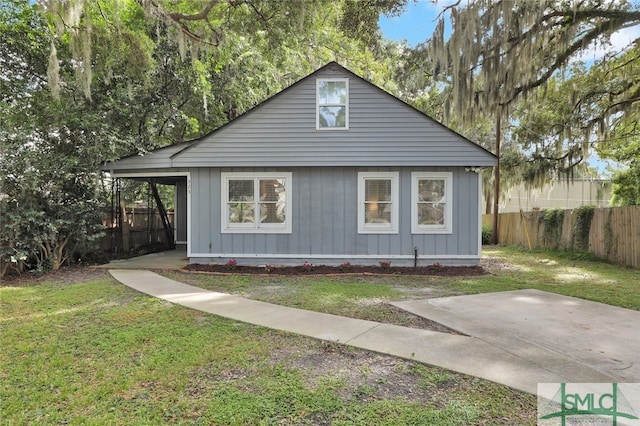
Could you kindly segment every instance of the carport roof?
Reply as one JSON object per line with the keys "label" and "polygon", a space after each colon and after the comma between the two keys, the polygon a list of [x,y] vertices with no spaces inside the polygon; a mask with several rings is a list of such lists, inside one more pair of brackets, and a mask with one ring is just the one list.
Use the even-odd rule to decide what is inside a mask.
{"label": "carport roof", "polygon": [[133,154],[111,162],[107,162],[101,166],[100,170],[113,173],[123,170],[137,170],[141,171],[146,170],[168,168],[172,168],[171,157],[174,155],[196,143],[199,140],[184,142],[165,147],[159,148],[147,153],[143,153]]}

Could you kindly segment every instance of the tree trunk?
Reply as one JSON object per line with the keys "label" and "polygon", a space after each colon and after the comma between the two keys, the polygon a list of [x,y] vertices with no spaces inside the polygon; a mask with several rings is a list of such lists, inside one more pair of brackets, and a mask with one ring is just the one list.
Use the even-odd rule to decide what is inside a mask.
{"label": "tree trunk", "polygon": [[490,214],[492,213],[492,193],[489,191],[487,191],[485,195],[485,214],[489,215]]}

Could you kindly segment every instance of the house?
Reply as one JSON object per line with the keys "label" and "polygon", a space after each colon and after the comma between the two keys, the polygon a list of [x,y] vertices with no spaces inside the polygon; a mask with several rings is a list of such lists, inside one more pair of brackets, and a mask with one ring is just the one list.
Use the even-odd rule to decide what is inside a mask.
{"label": "house", "polygon": [[155,180],[176,185],[176,244],[186,244],[191,263],[224,262],[233,258],[240,264],[301,264],[306,261],[318,264],[376,264],[380,261],[391,261],[394,266],[420,264],[475,265],[481,257],[481,181],[478,170],[498,163],[494,155],[338,64],[331,62],[213,132],[197,140],[156,150],[144,156],[136,155],[105,164],[102,168],[114,177]]}
{"label": "house", "polygon": [[561,179],[551,181],[540,188],[529,188],[523,182],[506,190],[505,194],[501,196],[499,212],[504,213],[517,212],[521,210],[528,211],[553,208],[572,209],[588,205],[599,207],[608,207],[612,198],[612,185],[610,180],[585,178],[576,178],[571,180]]}

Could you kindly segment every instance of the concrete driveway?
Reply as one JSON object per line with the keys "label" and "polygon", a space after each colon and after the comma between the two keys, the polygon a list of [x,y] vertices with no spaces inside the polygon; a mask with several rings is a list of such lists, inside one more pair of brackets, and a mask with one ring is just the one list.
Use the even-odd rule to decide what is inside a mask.
{"label": "concrete driveway", "polygon": [[[629,383],[640,382],[640,312],[585,300],[537,290],[510,291],[392,303],[397,307],[438,322],[488,343],[498,348],[528,360],[534,365],[562,375],[573,382],[602,382],[605,377],[611,378],[611,382]],[[572,375],[571,368],[576,364],[588,367],[594,371],[593,377],[585,377],[583,372]]]}

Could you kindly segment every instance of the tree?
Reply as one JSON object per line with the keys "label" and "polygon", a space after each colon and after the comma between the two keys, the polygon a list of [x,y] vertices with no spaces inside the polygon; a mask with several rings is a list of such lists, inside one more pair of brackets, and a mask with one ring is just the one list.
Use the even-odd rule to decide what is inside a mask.
{"label": "tree", "polygon": [[600,140],[595,134],[588,137],[584,133],[591,133],[589,122],[594,114],[598,114],[597,106],[591,103],[587,106],[576,107],[576,99],[581,99],[580,95],[596,87],[590,81],[590,74],[582,63],[574,63],[569,68],[570,77],[565,79],[554,77],[549,80],[545,88],[544,100],[534,105],[523,103],[515,107],[512,116],[513,124],[511,136],[523,154],[522,161],[517,167],[520,176],[531,186],[540,187],[552,180],[562,178],[568,179],[586,173],[589,167],[586,161],[592,147],[598,148]]}
{"label": "tree", "polygon": [[[478,114],[495,116],[496,140],[495,151],[499,158],[502,124],[508,121],[517,101],[519,108],[529,108],[544,100],[546,86],[550,79],[565,69],[584,50],[597,43],[607,45],[614,32],[640,23],[640,6],[625,1],[604,3],[598,0],[585,0],[570,2],[551,0],[530,0],[508,1],[478,0],[461,6],[459,1],[445,9],[425,50],[429,53],[429,62],[434,75],[450,85],[452,94],[445,106],[450,115],[456,115],[464,127],[472,127]],[[560,137],[555,139],[555,148],[545,150],[545,155],[535,154],[526,166],[537,171],[524,176],[533,176],[532,183],[541,182],[535,179],[552,169],[571,169],[589,154],[586,149],[597,123],[601,136],[606,137],[608,127],[616,127],[621,116],[637,111],[640,99],[640,79],[631,60],[610,69],[609,62],[625,54],[628,47],[622,51],[609,53],[597,65],[607,72],[614,72],[623,76],[625,84],[607,92],[600,99],[610,98],[609,105],[602,107],[589,123],[585,123],[586,130],[582,139]],[[500,161],[495,169],[494,212],[493,239],[498,242],[497,208],[499,203]],[[451,36],[445,40],[445,22],[447,11],[451,19]],[[591,109],[589,96],[584,96],[578,106]],[[548,152],[554,152],[556,157],[549,157]]]}
{"label": "tree", "polygon": [[640,161],[638,160],[633,161],[628,169],[621,171],[615,173],[612,179],[613,187],[612,189],[613,193],[612,204],[617,205],[640,205]]}
{"label": "tree", "polygon": [[[452,35],[445,40],[445,12],[441,17],[426,50],[431,53],[433,74],[445,78],[453,89],[449,108],[463,123],[472,123],[478,114],[501,114],[506,117],[520,102],[520,107],[531,110],[545,101],[549,82],[569,68],[572,61],[587,49],[595,45],[609,46],[612,33],[640,23],[640,5],[627,2],[603,2],[596,0],[565,2],[550,0],[491,1],[480,0],[460,6],[460,2],[446,8],[451,18]],[[601,85],[590,85],[591,91],[584,91],[581,86],[574,86],[572,106],[578,114],[589,112],[581,124],[584,130],[582,138],[573,137],[568,146],[566,138],[557,138],[556,157],[546,160],[557,160],[560,168],[567,168],[566,159],[581,151],[580,155],[587,156],[586,148],[597,131],[603,141],[620,125],[626,115],[637,114],[640,103],[640,74],[638,70],[638,44],[640,40],[636,40],[619,51],[612,50],[593,64],[591,76],[600,78]]]}
{"label": "tree", "polygon": [[[5,260],[15,264],[15,258],[34,262],[35,267],[45,269],[57,269],[75,255],[83,255],[91,250],[90,244],[102,235],[102,230],[99,203],[95,195],[95,177],[85,171],[80,159],[71,153],[76,147],[63,142],[59,134],[34,132],[29,136],[28,143],[19,136],[6,141],[0,169],[4,197],[2,201],[3,219],[0,226],[2,236],[0,242]],[[16,265],[18,271],[23,265]]]}
{"label": "tree", "polygon": [[[99,205],[108,204],[97,172],[101,163],[137,152],[143,154],[155,148],[200,137],[241,114],[322,64],[335,59],[393,91],[391,50],[384,49],[377,34],[377,15],[405,4],[406,0],[376,0],[365,4],[375,12],[363,10],[349,18],[357,9],[351,0],[283,2],[260,0],[212,0],[208,1],[128,0],[109,2],[78,0],[41,0],[35,5],[28,0],[9,0],[0,5],[0,62],[4,73],[0,83],[0,138],[2,142],[0,173],[2,212],[2,260],[28,259],[38,266],[57,268],[100,234]],[[371,30],[367,37],[351,38],[346,32],[367,24]]]}
{"label": "tree", "polygon": [[[154,48],[143,40],[151,38],[148,29],[129,25],[132,16],[139,20],[142,12],[147,26],[152,26],[168,40],[177,44],[181,59],[192,65],[196,78],[194,82],[205,111],[209,105],[207,95],[215,88],[211,81],[217,75],[230,74],[228,66],[250,63],[249,72],[233,76],[273,77],[262,85],[249,85],[252,89],[267,87],[272,90],[264,96],[256,96],[253,105],[331,59],[337,59],[344,63],[354,62],[365,68],[376,65],[370,50],[377,46],[380,38],[377,21],[380,13],[395,14],[401,11],[408,0],[370,0],[365,2],[322,0],[285,2],[266,0],[211,0],[174,2],[166,0],[126,0],[116,6],[82,0],[41,0],[39,3],[43,13],[55,29],[56,37],[68,39],[77,77],[87,99],[91,98],[91,86],[96,80],[92,73],[97,69],[110,70],[111,63],[104,63],[104,58],[110,55],[94,55],[93,51],[98,45],[92,41],[97,27],[110,30],[115,41],[124,38],[136,47],[132,55],[123,58],[127,64],[139,58],[147,61]],[[58,64],[57,51],[52,43],[48,69],[52,93],[57,93],[59,81],[56,77]],[[230,108],[228,120],[247,108]]]}
{"label": "tree", "polygon": [[[636,76],[610,71],[628,67],[628,63],[640,59],[640,45],[635,45],[604,69],[598,66],[587,68],[580,61],[569,66],[566,78],[552,77],[544,89],[544,101],[534,106],[526,105],[516,108],[513,115],[516,124],[513,134],[527,157],[520,168],[525,180],[538,186],[555,177],[564,176],[568,178],[588,172],[588,167],[585,162],[589,152],[595,150],[601,158],[614,160],[621,165],[630,169],[620,171],[614,179],[617,183],[613,193],[634,193],[636,184],[633,180],[635,163],[640,156],[640,128],[633,113],[618,112],[615,117],[604,124],[601,119],[607,109],[618,108],[612,101],[616,93],[621,93]],[[618,200],[633,200],[633,197],[617,196]],[[637,67],[636,73],[640,72],[640,63]],[[627,183],[632,187],[626,188]]]}
{"label": "tree", "polygon": [[[36,8],[27,1],[13,0],[0,7],[0,33],[3,65],[6,70],[0,92],[3,101],[0,106],[2,149],[0,153],[0,198],[2,213],[0,224],[0,254],[5,265],[11,264],[19,271],[27,264],[40,269],[56,269],[76,256],[91,250],[91,244],[102,234],[98,169],[101,162],[130,151],[137,141],[148,138],[132,130],[138,127],[132,118],[149,104],[136,104],[136,108],[128,108],[132,103],[133,81],[147,82],[145,73],[140,76],[131,64],[118,69],[127,57],[122,54],[109,72],[96,68],[92,76],[97,80],[90,98],[84,97],[84,82],[76,80],[72,50],[69,40],[52,38],[48,25]],[[50,91],[51,75],[47,70],[49,49],[53,42],[59,62],[55,78],[59,84],[58,90]],[[101,49],[92,50],[92,54],[108,59],[124,45],[107,44]],[[93,37],[102,37],[101,27],[95,25]],[[159,79],[155,84],[164,84],[165,79]]]}

